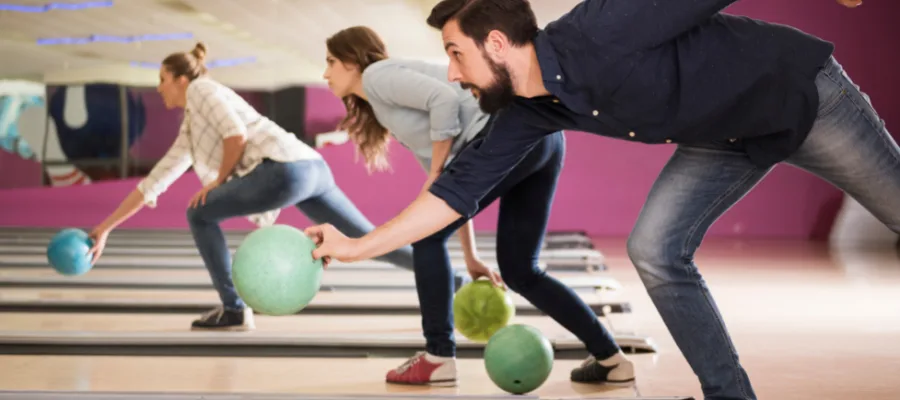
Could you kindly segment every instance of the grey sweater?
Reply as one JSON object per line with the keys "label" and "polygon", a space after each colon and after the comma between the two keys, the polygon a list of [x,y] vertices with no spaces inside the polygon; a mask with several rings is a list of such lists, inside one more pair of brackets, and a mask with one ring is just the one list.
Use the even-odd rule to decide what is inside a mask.
{"label": "grey sweater", "polygon": [[452,160],[459,150],[483,128],[490,117],[480,110],[476,99],[469,90],[462,89],[460,84],[447,81],[448,69],[447,64],[436,64],[413,60],[387,59],[372,64],[365,69],[362,75],[363,89],[378,121],[389,130],[394,138],[413,153],[426,171],[430,169],[432,150],[432,142],[453,139],[453,144],[447,161]]}

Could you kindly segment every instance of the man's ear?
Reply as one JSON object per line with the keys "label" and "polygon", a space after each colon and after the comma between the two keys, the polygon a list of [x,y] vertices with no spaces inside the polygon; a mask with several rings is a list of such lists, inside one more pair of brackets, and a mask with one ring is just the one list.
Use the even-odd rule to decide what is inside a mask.
{"label": "man's ear", "polygon": [[485,51],[493,58],[497,61],[497,58],[504,58],[505,55],[509,48],[509,42],[507,36],[503,33],[497,30],[493,30],[488,33],[484,43]]}

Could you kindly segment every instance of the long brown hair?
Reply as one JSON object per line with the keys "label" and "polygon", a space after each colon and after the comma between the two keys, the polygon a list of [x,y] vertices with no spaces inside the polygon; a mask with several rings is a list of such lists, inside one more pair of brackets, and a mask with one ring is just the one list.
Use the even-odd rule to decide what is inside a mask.
{"label": "long brown hair", "polygon": [[[389,140],[389,131],[379,123],[370,104],[365,100],[354,94],[350,94],[341,98],[348,112],[339,125],[339,129],[347,130],[349,138],[357,145],[358,152],[362,154],[368,170],[383,170],[389,167],[387,156]],[[357,65],[361,74],[370,65],[376,62],[387,58],[386,46],[378,35],[370,28],[363,26],[354,26],[337,32],[326,40],[327,50],[336,58],[345,64]]]}
{"label": "long brown hair", "polygon": [[204,61],[207,53],[207,46],[203,43],[199,41],[190,52],[179,52],[173,53],[166,57],[162,63],[174,77],[184,76],[190,81],[192,81],[200,76],[204,75],[207,71]]}

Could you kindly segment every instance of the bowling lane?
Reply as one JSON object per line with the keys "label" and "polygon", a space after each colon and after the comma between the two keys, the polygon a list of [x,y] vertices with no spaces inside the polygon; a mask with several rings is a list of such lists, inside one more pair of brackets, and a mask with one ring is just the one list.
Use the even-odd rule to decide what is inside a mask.
{"label": "bowling lane", "polygon": [[[149,267],[165,269],[195,268],[206,269],[199,255],[187,256],[176,256],[163,254],[150,257],[141,257],[104,254],[94,266],[94,270],[106,268],[145,268]],[[0,252],[0,264],[3,268],[10,267],[27,267],[50,268],[46,255],[35,254],[13,254]],[[358,262],[346,263],[335,261],[328,268],[340,269],[345,268],[356,270],[366,268],[373,269],[403,269],[389,263],[373,260],[366,260]],[[454,267],[465,269],[463,260],[452,260]]]}
{"label": "bowling lane", "polygon": [[[255,315],[256,330],[249,332],[190,332],[190,323],[203,311],[202,304],[190,313],[173,311],[168,303],[159,301],[160,292],[153,301],[159,306],[141,313],[90,310],[81,312],[76,308],[63,312],[40,306],[27,312],[0,312],[0,347],[4,353],[13,353],[38,351],[49,354],[145,354],[149,351],[168,354],[215,355],[253,355],[274,354],[304,356],[345,356],[358,357],[374,354],[381,356],[397,356],[424,346],[421,330],[421,317],[417,312],[368,314],[358,313],[329,314],[302,312],[296,315],[275,317],[262,315]],[[549,317],[538,315],[524,315],[523,308],[530,307],[523,299],[514,297],[518,312],[513,322],[535,326],[543,332],[559,351],[557,357],[569,359],[584,357],[583,344]],[[629,333],[615,333],[616,339],[626,352],[656,352],[654,340]],[[368,301],[376,305],[402,302],[411,311],[418,311],[410,305],[414,297],[408,295],[367,297]],[[307,309],[325,304],[346,304],[355,293],[345,293],[338,296],[325,296],[333,293],[323,293]],[[461,357],[478,356],[479,346],[458,335]],[[24,297],[20,291],[3,291],[3,303]],[[49,298],[60,300],[60,290],[46,295],[34,294],[41,299],[29,301],[38,303]],[[135,302],[135,295],[120,299],[95,299],[116,304]],[[215,305],[214,293],[210,290],[205,302],[206,308]],[[101,291],[89,291],[88,296],[110,295]],[[65,303],[78,302],[70,298]]]}
{"label": "bowling lane", "polygon": [[[192,357],[116,357],[92,356],[0,356],[0,386],[7,390],[50,390],[112,392],[142,392],[241,393],[276,393],[296,395],[300,400],[303,394],[333,395],[337,393],[364,396],[376,395],[419,396],[429,395],[466,396],[506,395],[491,382],[485,371],[483,359],[458,359],[457,364],[460,383],[455,389],[384,384],[384,375],[404,362],[405,358],[378,358],[356,359],[314,358]],[[579,365],[579,360],[556,360],[550,376],[544,385],[528,396],[538,395],[544,398],[570,398],[601,397],[634,398],[634,388],[617,389],[603,386],[578,384],[569,381],[569,371]],[[641,388],[641,395],[662,391],[653,387],[660,380],[665,383],[673,381],[661,374],[652,384]],[[633,356],[642,370],[654,367],[652,356]]]}
{"label": "bowling lane", "polygon": [[[167,290],[137,289],[125,290],[56,288],[52,289],[4,288],[0,293],[0,301],[5,303],[16,302],[40,302],[44,300],[52,300],[71,303],[84,302],[106,303],[112,305],[122,305],[135,304],[157,306],[162,310],[170,305],[185,304],[195,305],[199,308],[206,307],[213,307],[220,304],[216,292],[212,290]],[[395,307],[417,306],[418,298],[415,291],[398,291],[386,290],[374,293],[367,291],[349,291],[319,292],[310,304],[331,307],[355,307],[361,305]],[[578,293],[581,299],[589,304],[610,303],[616,292],[609,292],[602,296],[591,293]],[[509,294],[518,310],[535,308],[518,294],[510,291]]]}
{"label": "bowling lane", "polygon": [[[62,276],[50,268],[14,267],[0,268],[0,285],[7,286],[23,285],[34,286],[55,286],[114,287],[118,285],[125,287],[168,288],[182,284],[186,288],[212,288],[208,272],[204,269],[162,269],[149,266],[143,269],[96,269],[79,276]],[[407,290],[415,290],[414,274],[410,271],[395,268],[368,271],[362,270],[354,271],[337,268],[325,271],[322,280],[322,287],[336,289],[351,288],[355,290],[371,289],[376,291],[379,287],[387,289],[402,287]],[[615,280],[609,277],[585,273],[557,271],[550,273],[564,284],[578,291],[591,291],[599,289],[620,289],[621,285]]]}
{"label": "bowling lane", "polygon": [[[93,269],[114,268],[143,268],[149,265],[160,268],[174,269],[179,268],[205,268],[200,255],[186,256],[162,255],[148,256],[116,255],[103,254]],[[50,268],[45,254],[13,254],[0,252],[0,267],[25,267]],[[357,270],[366,268],[375,269],[403,269],[388,263],[375,260],[366,260],[358,262],[346,263],[336,261],[330,265],[329,269],[346,269]],[[566,269],[577,270],[586,270],[589,262],[584,259],[571,258],[551,261],[553,264]],[[465,263],[463,258],[451,258],[451,263],[456,270],[465,270]],[[547,262],[542,261],[538,263],[541,269],[547,269]],[[491,265],[491,260],[484,260]]]}
{"label": "bowling lane", "polygon": [[[199,263],[200,257],[195,247],[165,247],[161,248],[147,247],[128,247],[108,245],[105,249],[101,261],[110,257],[121,258],[148,258],[148,257],[173,260],[192,260]],[[591,249],[547,249],[540,251],[539,260],[543,262],[564,265],[575,263],[579,265],[590,263],[598,264],[603,262],[603,255],[598,251]],[[0,245],[0,253],[12,257],[33,256],[41,258],[45,264],[47,249],[46,245]],[[455,263],[463,261],[464,253],[458,249],[448,249],[449,258]],[[486,260],[496,260],[496,252],[492,249],[480,249],[479,256]]]}
{"label": "bowling lane", "polygon": [[[88,332],[86,331],[161,333],[190,331],[190,324],[198,315],[159,313],[148,314],[108,313],[52,313],[32,312],[26,313],[0,312],[0,331],[10,332],[17,331],[55,331]],[[366,334],[384,334],[421,335],[421,317],[412,315],[387,315],[377,316],[355,315],[301,315],[277,316],[255,315],[256,328],[252,334],[259,335],[274,333],[318,334],[351,334],[364,330]],[[551,318],[534,316],[516,316],[511,323],[520,323],[534,326],[550,339],[571,336],[566,330]]]}

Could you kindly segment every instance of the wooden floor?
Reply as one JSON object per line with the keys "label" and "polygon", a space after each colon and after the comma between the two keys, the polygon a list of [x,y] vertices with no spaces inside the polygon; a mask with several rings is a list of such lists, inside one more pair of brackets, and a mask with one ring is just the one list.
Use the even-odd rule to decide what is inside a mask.
{"label": "wooden floor", "polygon": [[[697,262],[718,303],[760,399],[899,399],[900,387],[900,261],[897,250],[834,252],[820,245],[800,242],[735,242],[712,239],[701,248]],[[405,361],[401,358],[352,359],[185,357],[0,356],[0,390],[23,390],[254,392],[324,394],[381,394],[400,393],[480,395],[502,394],[487,378],[481,360],[458,360],[461,382],[458,388],[426,389],[383,384],[385,372]],[[625,255],[623,238],[597,241],[610,267],[609,274],[625,286],[621,294],[631,302],[634,314],[613,318],[615,328],[653,337],[661,350],[655,354],[630,356],[638,366],[638,394],[645,396],[690,395],[702,400],[699,384],[671,339]],[[168,331],[186,328],[193,316],[144,314],[118,316],[38,313],[0,314],[0,330],[139,330]],[[288,318],[257,317],[257,325],[266,330],[314,329],[320,332],[344,332],[355,330],[411,332],[417,329],[418,318],[406,316],[355,317],[297,316]],[[579,361],[556,361],[551,379],[534,394],[546,397],[635,397],[635,389],[607,389],[570,383],[567,374]],[[541,317],[526,317],[522,322],[538,324],[552,334],[561,328]],[[3,297],[24,290],[3,289]]]}

